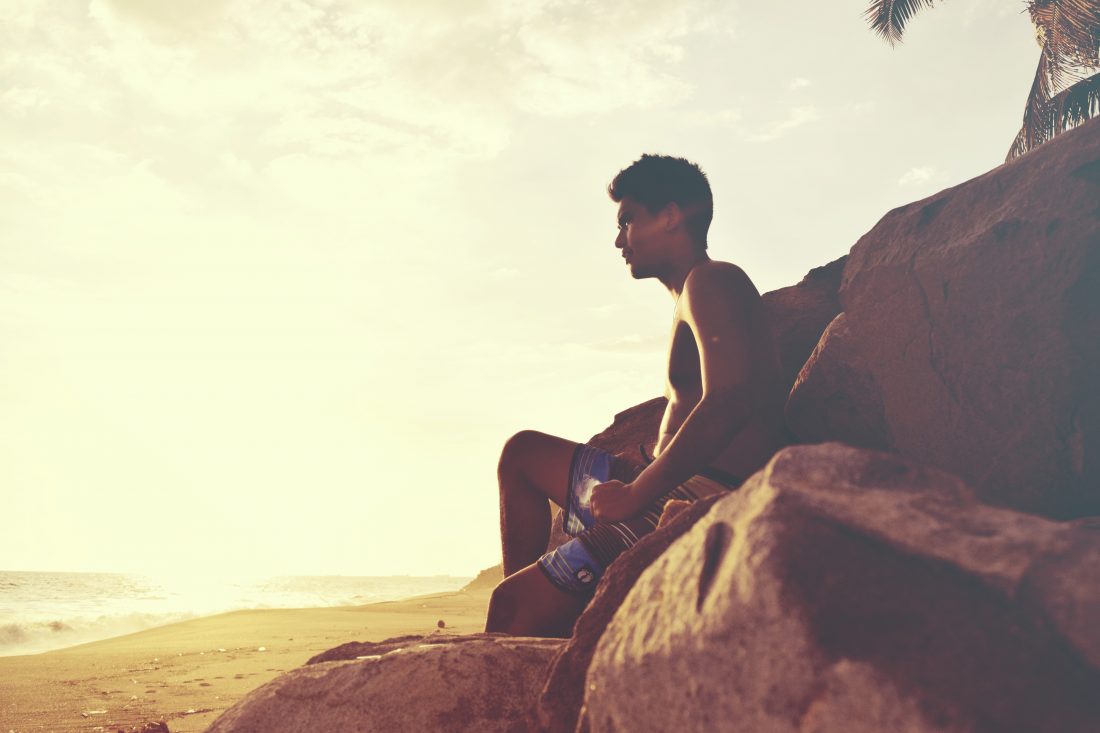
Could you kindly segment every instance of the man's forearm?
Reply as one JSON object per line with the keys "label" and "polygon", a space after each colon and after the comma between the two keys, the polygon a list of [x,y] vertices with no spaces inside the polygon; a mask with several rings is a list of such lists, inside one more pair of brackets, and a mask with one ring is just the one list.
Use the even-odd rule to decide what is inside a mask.
{"label": "man's forearm", "polygon": [[646,505],[698,473],[720,455],[728,446],[734,437],[752,418],[744,397],[737,399],[714,396],[704,396],[684,421],[671,441],[655,460],[632,482],[632,491],[637,494],[641,503]]}

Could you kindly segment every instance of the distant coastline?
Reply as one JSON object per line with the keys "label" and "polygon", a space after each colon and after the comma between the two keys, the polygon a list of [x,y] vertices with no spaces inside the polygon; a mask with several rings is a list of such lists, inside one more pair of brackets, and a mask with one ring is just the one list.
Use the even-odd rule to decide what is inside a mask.
{"label": "distant coastline", "polygon": [[208,583],[160,581],[139,574],[19,571],[0,571],[0,656],[35,654],[116,637],[168,624],[229,611],[274,608],[318,608],[359,605],[404,599],[425,594],[457,591],[470,582],[472,577],[395,575],[391,576],[277,576],[262,578],[217,579]]}
{"label": "distant coastline", "polygon": [[105,730],[137,729],[149,721],[167,721],[172,733],[201,733],[226,709],[253,690],[284,672],[298,667],[317,654],[350,641],[378,641],[403,635],[465,635],[482,630],[489,591],[462,590],[349,607],[244,610],[206,616],[66,649],[40,654],[0,657],[0,730],[87,730],[99,725]]}

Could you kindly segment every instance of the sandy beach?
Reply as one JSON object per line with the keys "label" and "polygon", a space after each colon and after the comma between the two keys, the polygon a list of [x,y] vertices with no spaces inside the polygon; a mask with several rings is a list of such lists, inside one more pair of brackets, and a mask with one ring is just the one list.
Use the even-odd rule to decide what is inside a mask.
{"label": "sandy beach", "polygon": [[166,721],[172,733],[196,733],[203,730],[221,713],[252,690],[285,671],[300,666],[313,655],[348,641],[376,641],[407,634],[464,634],[483,630],[489,589],[477,589],[350,607],[238,611],[186,621],[115,638],[42,654],[0,658],[0,732],[53,731],[123,731],[150,721]]}

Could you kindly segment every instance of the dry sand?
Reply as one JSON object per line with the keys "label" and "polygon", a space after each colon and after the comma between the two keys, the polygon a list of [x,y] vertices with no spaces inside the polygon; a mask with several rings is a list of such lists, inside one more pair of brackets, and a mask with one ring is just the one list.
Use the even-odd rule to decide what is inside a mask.
{"label": "dry sand", "polygon": [[[313,655],[348,641],[376,641],[407,634],[463,634],[482,631],[490,591],[477,589],[353,607],[240,611],[191,620],[107,640],[36,655],[0,658],[0,733],[34,731],[123,731],[150,721],[166,721],[172,733],[202,732],[218,715],[252,690],[285,671],[298,667]],[[447,625],[441,632],[436,625],[440,619]]]}

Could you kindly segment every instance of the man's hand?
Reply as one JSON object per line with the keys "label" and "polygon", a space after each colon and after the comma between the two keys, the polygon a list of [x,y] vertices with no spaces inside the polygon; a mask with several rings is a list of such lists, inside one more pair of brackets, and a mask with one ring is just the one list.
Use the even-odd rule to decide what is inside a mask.
{"label": "man's hand", "polygon": [[672,521],[684,511],[691,507],[691,502],[684,500],[672,499],[665,504],[657,525],[657,529],[661,529]]}
{"label": "man's hand", "polygon": [[611,480],[593,487],[590,506],[597,522],[604,523],[623,521],[639,513],[643,507],[636,492],[632,491],[632,486],[617,480]]}

